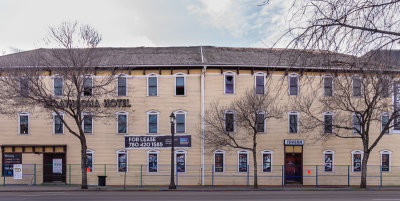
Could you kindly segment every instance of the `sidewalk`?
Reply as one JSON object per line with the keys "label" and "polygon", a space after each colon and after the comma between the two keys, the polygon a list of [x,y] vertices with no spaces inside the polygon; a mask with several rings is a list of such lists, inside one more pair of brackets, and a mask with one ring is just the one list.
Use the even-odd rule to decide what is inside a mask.
{"label": "sidewalk", "polygon": [[[41,185],[34,186],[22,185],[7,185],[5,186],[0,186],[0,192],[54,192],[77,191],[170,191],[167,186],[146,186],[142,187],[138,186],[125,186],[125,190],[123,186],[104,186],[106,187],[89,186],[89,189],[85,190],[80,189],[80,186],[57,185],[53,186]],[[284,187],[276,186],[261,186],[255,191],[363,191],[367,190],[372,191],[400,191],[400,186],[377,187],[373,186],[366,189],[361,189],[357,186],[347,187],[326,187],[304,186],[288,186]],[[241,186],[178,186],[176,190],[172,190],[175,191],[239,191],[254,191],[253,187]]]}

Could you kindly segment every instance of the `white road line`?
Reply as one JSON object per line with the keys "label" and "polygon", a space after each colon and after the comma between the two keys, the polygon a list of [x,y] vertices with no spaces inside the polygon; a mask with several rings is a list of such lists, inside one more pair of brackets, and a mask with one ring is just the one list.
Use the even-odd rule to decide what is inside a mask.
{"label": "white road line", "polygon": [[382,201],[400,201],[400,199],[373,199],[371,200]]}

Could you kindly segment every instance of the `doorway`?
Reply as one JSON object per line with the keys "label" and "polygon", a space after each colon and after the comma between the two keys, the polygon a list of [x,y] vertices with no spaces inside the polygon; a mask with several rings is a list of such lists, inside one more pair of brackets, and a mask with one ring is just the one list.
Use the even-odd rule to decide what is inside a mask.
{"label": "doorway", "polygon": [[56,182],[65,183],[66,181],[66,164],[65,153],[44,153],[43,156],[43,180],[45,183]]}
{"label": "doorway", "polygon": [[285,166],[284,171],[285,175],[284,180],[285,178],[285,185],[302,185],[303,183],[303,169],[302,146],[285,146],[285,163],[284,161]]}

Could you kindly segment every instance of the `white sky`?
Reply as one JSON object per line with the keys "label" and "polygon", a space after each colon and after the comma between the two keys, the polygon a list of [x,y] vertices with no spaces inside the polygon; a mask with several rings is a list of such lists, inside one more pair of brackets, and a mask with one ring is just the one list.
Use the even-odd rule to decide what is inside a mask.
{"label": "white sky", "polygon": [[103,35],[103,40],[100,46],[115,47],[160,46],[185,46],[204,45],[242,47],[271,47],[278,37],[285,31],[287,15],[287,11],[290,5],[290,0],[272,0],[267,6],[258,6],[265,0],[0,0],[0,55],[13,52],[17,49],[28,50],[43,47],[42,39],[48,35],[48,27],[58,25],[64,21],[77,21],[84,24],[89,24],[98,30]]}

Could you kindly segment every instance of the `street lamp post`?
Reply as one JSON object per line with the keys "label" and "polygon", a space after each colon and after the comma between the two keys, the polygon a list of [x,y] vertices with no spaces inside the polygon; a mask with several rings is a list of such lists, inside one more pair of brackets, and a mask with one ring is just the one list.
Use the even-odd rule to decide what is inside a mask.
{"label": "street lamp post", "polygon": [[174,169],[175,164],[174,159],[174,138],[175,128],[174,130],[175,124],[175,117],[174,113],[171,113],[170,117],[171,127],[171,167],[170,182],[169,189],[176,189],[176,187],[174,179]]}

